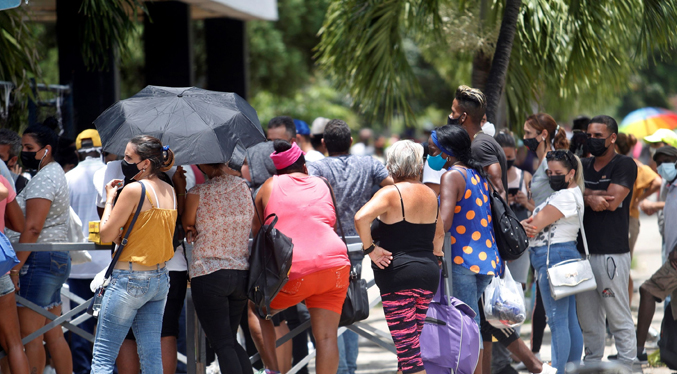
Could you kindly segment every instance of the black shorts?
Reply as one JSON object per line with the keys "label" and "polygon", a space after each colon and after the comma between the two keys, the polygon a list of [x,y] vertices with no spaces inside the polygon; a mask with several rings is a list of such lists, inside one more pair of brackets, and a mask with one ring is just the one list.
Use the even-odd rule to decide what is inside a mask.
{"label": "black shorts", "polygon": [[[179,332],[179,320],[184,304],[187,287],[187,271],[169,271],[170,282],[170,286],[167,298],[163,317],[161,337],[173,336],[178,338]],[[136,340],[133,333],[132,329],[130,329],[125,339],[132,340]]]}
{"label": "black shorts", "polygon": [[480,300],[479,308],[480,314],[480,331],[482,338],[483,342],[492,342],[492,336],[497,339],[499,343],[506,347],[518,339],[519,339],[519,336],[514,329],[510,328],[500,329],[496,328],[487,322],[483,311],[484,309],[482,300]]}

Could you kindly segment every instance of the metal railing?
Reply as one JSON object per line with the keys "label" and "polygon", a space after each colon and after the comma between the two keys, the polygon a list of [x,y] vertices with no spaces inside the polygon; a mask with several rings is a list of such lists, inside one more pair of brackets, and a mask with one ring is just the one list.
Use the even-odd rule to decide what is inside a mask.
{"label": "metal railing", "polygon": [[[17,302],[52,321],[21,340],[24,345],[48,331],[60,325],[64,331],[71,331],[93,343],[95,337],[77,326],[92,317],[85,313],[71,320],[72,317],[86,309],[92,299],[85,300],[62,287],[61,295],[78,304],[75,308],[60,316],[54,314],[16,294]],[[192,299],[191,290],[188,286],[186,294],[186,341],[187,351],[185,356],[177,352],[177,360],[186,364],[188,374],[205,374],[208,363],[206,361],[206,337],[197,317]],[[105,250],[110,251],[110,246],[103,246],[92,243],[31,243],[15,243],[13,246],[16,252],[25,251],[37,252],[48,251]],[[357,322],[352,325],[338,328],[338,335],[342,334],[348,329],[391,352],[397,353],[389,333],[377,329],[363,322]],[[309,319],[276,341],[276,346],[280,346],[311,327]],[[295,374],[315,357],[316,353],[313,348],[306,357],[292,367],[288,374]],[[351,252],[361,251],[361,242],[358,237],[347,237],[348,247]],[[380,302],[380,296],[376,295],[370,299],[370,309]],[[192,252],[192,245],[186,243],[186,254],[189,260]],[[367,280],[367,288],[372,288],[375,284],[373,277]],[[249,359],[253,363],[260,358],[258,353]],[[0,358],[5,357],[5,352],[0,350]]]}

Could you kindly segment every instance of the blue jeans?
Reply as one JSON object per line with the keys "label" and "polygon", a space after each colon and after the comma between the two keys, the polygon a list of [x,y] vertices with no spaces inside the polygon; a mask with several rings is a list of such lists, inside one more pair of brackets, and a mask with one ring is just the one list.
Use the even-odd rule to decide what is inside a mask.
{"label": "blue jeans", "polygon": [[[575,296],[566,297],[559,300],[554,300],[551,295],[549,282],[547,276],[546,258],[547,254],[547,246],[530,248],[531,262],[538,275],[537,281],[541,292],[541,296],[552,336],[551,356],[552,360],[552,366],[557,369],[558,373],[565,373],[566,362],[574,362],[577,366],[580,362],[583,350],[583,335],[578,320],[576,309],[576,300]],[[575,243],[573,242],[550,244],[550,266],[562,261],[581,258]]]}
{"label": "blue jeans", "polygon": [[359,335],[350,330],[346,330],[343,334],[338,337],[339,357],[339,367],[337,373],[340,374],[354,374],[357,368],[358,344]]}
{"label": "blue jeans", "polygon": [[111,374],[121,345],[131,326],[137,341],[137,348],[140,360],[141,370],[144,374],[162,374],[161,341],[162,322],[166,299],[169,288],[169,277],[166,267],[159,270],[145,271],[114,270],[111,281],[103,297],[95,338],[91,374]]}
{"label": "blue jeans", "polygon": [[471,307],[476,314],[474,319],[478,326],[480,326],[479,304],[478,302],[487,286],[488,286],[493,278],[493,275],[477,274],[460,265],[452,264],[452,296],[460,300]]}

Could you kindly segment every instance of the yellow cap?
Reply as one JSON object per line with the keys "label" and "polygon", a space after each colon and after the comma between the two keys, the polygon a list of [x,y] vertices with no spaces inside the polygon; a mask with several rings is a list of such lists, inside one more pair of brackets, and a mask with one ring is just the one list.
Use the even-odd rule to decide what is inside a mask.
{"label": "yellow cap", "polygon": [[98,131],[94,129],[87,129],[82,132],[77,136],[76,141],[76,149],[79,150],[82,148],[82,139],[91,139],[94,147],[101,147],[102,145],[100,137]]}

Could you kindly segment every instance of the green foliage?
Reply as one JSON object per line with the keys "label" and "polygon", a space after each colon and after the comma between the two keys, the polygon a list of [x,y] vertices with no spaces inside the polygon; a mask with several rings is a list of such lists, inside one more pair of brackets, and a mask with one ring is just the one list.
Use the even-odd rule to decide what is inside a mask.
{"label": "green foliage", "polygon": [[85,18],[84,28],[82,33],[81,50],[86,65],[91,69],[105,69],[109,58],[108,51],[119,51],[124,57],[129,51],[124,47],[129,38],[136,30],[136,20],[141,12],[147,12],[143,0],[83,0],[79,11]]}
{"label": "green foliage", "polygon": [[247,32],[249,44],[250,84],[253,95],[261,91],[282,95],[292,95],[307,84],[313,75],[314,65],[312,48],[320,41],[316,33],[320,28],[327,8],[328,0],[279,0],[278,5],[279,20],[275,22],[261,21],[253,21],[247,22]]}
{"label": "green foliage", "polygon": [[330,5],[321,32],[322,39],[318,47],[318,63],[339,89],[347,90],[353,99],[355,107],[372,119],[382,112],[384,123],[390,124],[394,114],[404,116],[406,123],[413,123],[414,114],[408,100],[413,94],[420,94],[421,90],[410,63],[407,59],[404,44],[405,35],[410,34],[419,42],[432,42],[440,36],[441,19],[439,13],[439,2],[435,0],[388,0],[380,1],[358,0],[333,0]]}
{"label": "green foliage", "polygon": [[293,118],[304,120],[310,125],[316,117],[339,118],[344,120],[355,130],[360,129],[360,119],[350,108],[350,102],[348,97],[339,93],[324,80],[313,79],[313,83],[289,96],[280,96],[267,91],[261,91],[250,100],[250,104],[257,109],[259,119],[264,129],[269,120],[276,116],[287,115]]}
{"label": "green foliage", "polygon": [[[534,104],[541,110],[558,109],[568,118],[574,118],[576,110],[609,107],[628,87],[628,78],[653,55],[664,56],[677,42],[674,26],[677,20],[677,7],[673,0],[522,0],[505,89],[510,123],[519,124],[533,109]],[[449,74],[457,63],[465,61],[479,51],[493,54],[504,1],[497,0],[477,1],[389,0],[378,2],[367,0],[332,0],[322,31],[322,39],[318,47],[321,66],[338,86],[350,92],[361,112],[373,115],[381,109],[387,124],[393,115],[404,115],[407,122],[414,121],[408,99],[421,92],[410,62],[405,58],[402,45],[407,35],[416,42],[426,60],[435,66],[440,73]]]}
{"label": "green foliage", "polygon": [[[18,129],[28,116],[25,112],[26,98],[31,97],[30,78],[35,76],[40,77],[41,72],[39,64],[39,56],[37,50],[38,42],[28,26],[23,20],[27,15],[24,6],[14,9],[0,11],[0,52],[0,81],[10,81],[14,86],[14,105],[10,107],[10,112],[7,119],[0,119],[0,127],[6,127]],[[2,92],[3,106],[5,92]]]}

